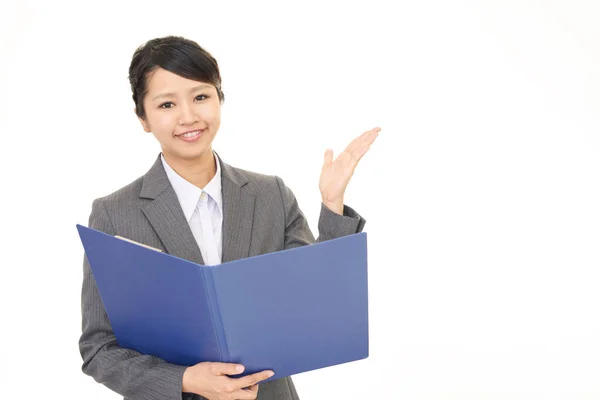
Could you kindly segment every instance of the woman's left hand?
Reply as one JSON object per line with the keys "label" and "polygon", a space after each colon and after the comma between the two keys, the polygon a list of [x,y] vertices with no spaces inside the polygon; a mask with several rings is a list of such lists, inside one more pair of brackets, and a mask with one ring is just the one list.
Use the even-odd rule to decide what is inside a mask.
{"label": "woman's left hand", "polygon": [[324,162],[319,182],[319,188],[321,192],[323,203],[331,210],[343,216],[344,194],[347,186],[359,161],[369,149],[371,145],[377,137],[381,129],[376,127],[355,138],[337,158],[333,161],[333,150],[327,149],[324,156]]}

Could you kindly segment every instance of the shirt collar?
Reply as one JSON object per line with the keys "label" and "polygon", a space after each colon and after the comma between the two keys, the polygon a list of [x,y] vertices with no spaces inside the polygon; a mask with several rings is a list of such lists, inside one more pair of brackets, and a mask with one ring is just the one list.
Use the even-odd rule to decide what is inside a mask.
{"label": "shirt collar", "polygon": [[186,219],[189,222],[200,198],[202,191],[206,192],[216,203],[222,216],[222,196],[221,169],[218,157],[213,152],[216,163],[216,173],[206,186],[202,190],[183,178],[169,166],[161,152],[161,162],[169,180],[177,196]]}

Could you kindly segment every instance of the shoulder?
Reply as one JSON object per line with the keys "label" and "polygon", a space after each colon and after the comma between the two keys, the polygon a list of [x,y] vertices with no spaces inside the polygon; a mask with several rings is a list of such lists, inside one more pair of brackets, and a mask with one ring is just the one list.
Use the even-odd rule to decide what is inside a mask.
{"label": "shoulder", "polygon": [[[137,231],[143,231],[147,223],[143,211],[145,205],[152,201],[148,199],[140,197],[141,190],[143,185],[144,177],[141,177],[111,193],[93,200],[91,210],[89,226],[110,234],[117,234],[128,237],[134,238]],[[140,237],[136,239],[140,242]]]}
{"label": "shoulder", "polygon": [[111,193],[101,197],[97,198],[92,202],[97,205],[101,204],[105,207],[112,208],[131,204],[138,201],[142,186],[144,177],[142,176],[130,183]]}
{"label": "shoulder", "polygon": [[249,190],[258,196],[265,195],[276,195],[281,196],[286,187],[282,178],[276,175],[260,173],[222,163],[223,172],[222,177],[223,180],[229,180],[236,184]]}
{"label": "shoulder", "polygon": [[90,226],[98,224],[98,229],[107,233],[127,235],[131,235],[128,227],[142,225],[144,220],[143,213],[143,206],[151,200],[140,198],[140,194],[143,184],[144,177],[142,176],[113,192],[93,200],[91,208],[90,221]]}

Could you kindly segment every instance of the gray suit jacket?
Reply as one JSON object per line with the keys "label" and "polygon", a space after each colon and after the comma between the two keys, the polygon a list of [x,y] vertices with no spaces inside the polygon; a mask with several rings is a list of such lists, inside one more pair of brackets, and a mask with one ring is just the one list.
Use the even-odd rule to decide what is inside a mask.
{"label": "gray suit jacket", "polygon": [[[223,213],[223,262],[310,244],[315,240],[292,192],[279,177],[263,175],[231,167],[220,160],[222,175]],[[182,377],[186,367],[168,363],[161,359],[121,347],[117,344],[86,257],[84,257],[82,295],[82,331],[79,346],[83,362],[82,371],[127,399],[161,400],[202,399],[200,395],[182,394]],[[105,197],[94,200],[88,226],[115,236],[119,235],[160,249],[171,254],[203,265],[201,253],[182,211],[180,204],[164,170],[159,156],[146,174],[123,188]],[[320,233],[317,242],[360,232],[366,221],[349,207],[345,206],[343,217],[322,206],[318,227]],[[258,399],[265,400],[299,399],[292,380],[288,377],[259,385]]]}

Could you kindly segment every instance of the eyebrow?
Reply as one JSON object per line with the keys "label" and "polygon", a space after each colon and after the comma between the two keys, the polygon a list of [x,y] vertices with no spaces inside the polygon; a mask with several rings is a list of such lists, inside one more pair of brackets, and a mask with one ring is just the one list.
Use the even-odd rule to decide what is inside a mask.
{"label": "eyebrow", "polygon": [[[211,87],[211,85],[205,84],[201,84],[190,89],[189,92],[190,93],[209,88]],[[175,96],[176,93],[172,92],[167,92],[169,93],[162,93],[152,98],[152,102],[153,101],[159,98],[170,97]]]}

